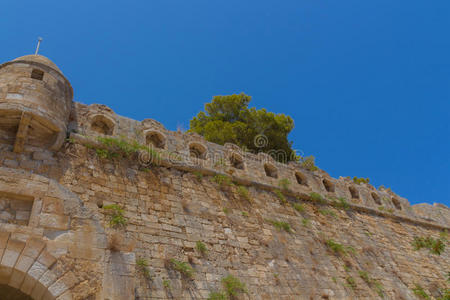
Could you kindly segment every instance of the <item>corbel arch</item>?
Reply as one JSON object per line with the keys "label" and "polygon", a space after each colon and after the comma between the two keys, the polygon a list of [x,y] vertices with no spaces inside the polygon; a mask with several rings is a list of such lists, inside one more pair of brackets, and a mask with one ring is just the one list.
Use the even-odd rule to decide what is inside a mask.
{"label": "corbel arch", "polygon": [[190,157],[194,158],[201,159],[205,160],[207,157],[207,148],[203,144],[195,142],[193,142],[189,144],[189,153]]}
{"label": "corbel arch", "polygon": [[266,176],[273,178],[278,178],[278,171],[275,165],[271,163],[265,163],[264,165],[264,169]]}
{"label": "corbel arch", "polygon": [[159,131],[155,130],[148,130],[144,132],[145,136],[145,141],[147,146],[152,146],[159,149],[165,149],[166,147],[166,138],[164,134]]}
{"label": "corbel arch", "polygon": [[231,166],[237,169],[244,170],[245,168],[244,158],[239,154],[234,152],[232,152],[229,154],[229,158],[230,164]]}
{"label": "corbel arch", "polygon": [[106,136],[114,135],[115,127],[115,121],[110,117],[106,115],[102,114],[97,114],[90,117],[90,130],[102,135],[108,135]]}

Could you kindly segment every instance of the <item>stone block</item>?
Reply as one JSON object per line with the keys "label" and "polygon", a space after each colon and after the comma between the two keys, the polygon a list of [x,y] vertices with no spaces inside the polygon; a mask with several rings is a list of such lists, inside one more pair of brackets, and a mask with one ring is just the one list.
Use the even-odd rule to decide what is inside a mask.
{"label": "stone block", "polygon": [[17,271],[19,270],[14,269],[11,275],[10,280],[8,284],[11,287],[18,289],[20,289],[21,285],[23,282],[25,277],[25,273],[21,272]]}
{"label": "stone block", "polygon": [[4,252],[1,263],[2,266],[10,267],[11,269],[15,265],[20,254],[21,253],[7,248]]}
{"label": "stone block", "polygon": [[39,216],[39,225],[45,228],[49,228],[63,230],[67,230],[69,227],[69,217],[64,215],[48,214],[44,213]]}
{"label": "stone block", "polygon": [[3,162],[3,164],[7,167],[13,168],[17,168],[19,166],[19,162],[17,160],[5,159]]}
{"label": "stone block", "polygon": [[[37,283],[33,288],[31,293],[30,296],[34,299],[46,299],[42,297],[44,296],[44,295],[47,291],[47,287],[46,287],[39,283]],[[49,299],[48,297],[47,299]]]}
{"label": "stone block", "polygon": [[41,263],[37,261],[36,260],[28,271],[28,275],[36,280],[38,280],[47,270],[48,269],[47,266],[46,266]]}
{"label": "stone block", "polygon": [[67,291],[63,294],[59,296],[56,300],[72,300],[72,294],[70,290]]}
{"label": "stone block", "polygon": [[56,261],[56,260],[48,251],[44,250],[40,255],[37,261],[43,265],[47,268],[50,268]]}
{"label": "stone block", "polygon": [[33,289],[36,284],[36,279],[30,276],[25,276],[25,278],[20,288],[20,290],[24,293],[29,295]]}
{"label": "stone block", "polygon": [[53,270],[47,270],[41,277],[39,280],[39,283],[45,287],[48,287],[58,279],[57,276]]}
{"label": "stone block", "polygon": [[27,256],[34,259],[38,257],[39,254],[45,246],[45,242],[44,242],[37,238],[32,238],[27,240],[26,245],[23,251],[23,255]]}
{"label": "stone block", "polygon": [[7,232],[1,232],[0,230],[0,249],[2,249],[6,248],[6,247],[8,240],[10,234]]}
{"label": "stone block", "polygon": [[4,266],[3,265],[0,269],[0,284],[8,284],[13,270],[12,268]]}
{"label": "stone block", "polygon": [[29,238],[30,238],[30,234],[32,234],[30,229],[26,227],[18,227],[21,229],[15,230],[18,232],[15,232],[11,233],[10,238],[10,240],[14,240],[26,243]]}
{"label": "stone block", "polygon": [[36,151],[34,152],[33,153],[33,159],[36,160],[53,160],[53,153],[48,151]]}
{"label": "stone block", "polygon": [[85,246],[86,247],[80,247],[80,245],[74,244],[68,246],[68,255],[73,258],[77,258],[91,260],[96,261],[103,260],[105,252],[105,250],[103,249],[89,247]]}
{"label": "stone block", "polygon": [[51,197],[44,197],[42,201],[42,211],[45,213],[53,214],[62,215],[64,214],[63,201],[63,199],[59,199]]}
{"label": "stone block", "polygon": [[39,163],[35,161],[29,160],[24,160],[20,162],[20,168],[27,170],[33,170],[38,168],[39,167]]}
{"label": "stone block", "polygon": [[48,291],[52,298],[56,298],[61,295],[69,289],[69,288],[64,282],[61,278],[54,282],[48,289]]}
{"label": "stone block", "polygon": [[32,265],[34,263],[35,259],[29,257],[22,254],[19,258],[14,268],[24,273],[27,273],[29,269]]}

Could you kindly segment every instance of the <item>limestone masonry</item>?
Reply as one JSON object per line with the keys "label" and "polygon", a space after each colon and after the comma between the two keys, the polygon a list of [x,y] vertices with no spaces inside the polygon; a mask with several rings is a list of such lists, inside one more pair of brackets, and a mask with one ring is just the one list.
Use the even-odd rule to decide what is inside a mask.
{"label": "limestone masonry", "polygon": [[[419,299],[422,292],[434,299],[441,299],[449,286],[450,256],[446,237],[450,222],[450,208],[440,204],[421,204],[411,206],[407,200],[387,189],[377,189],[366,183],[357,184],[348,178],[333,179],[323,170],[309,171],[297,163],[280,164],[266,154],[243,153],[235,144],[222,146],[207,142],[200,135],[170,131],[154,119],[136,121],[118,115],[104,105],[74,103],[71,84],[54,63],[41,55],[27,55],[0,65],[0,299],[208,299],[357,299]],[[245,291],[229,296],[223,279],[229,275],[246,285]],[[414,249],[413,242],[422,238],[440,242],[444,249],[439,255],[433,252],[437,247]]]}

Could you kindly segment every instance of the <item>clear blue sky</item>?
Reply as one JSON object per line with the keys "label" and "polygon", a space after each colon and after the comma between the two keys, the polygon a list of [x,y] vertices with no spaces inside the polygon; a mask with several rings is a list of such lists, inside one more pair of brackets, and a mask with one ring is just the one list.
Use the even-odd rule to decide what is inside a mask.
{"label": "clear blue sky", "polygon": [[111,107],[119,114],[136,119],[154,118],[173,131],[180,125],[188,128],[190,119],[215,95],[245,92],[253,97],[252,106],[291,115],[296,125],[290,136],[295,148],[316,156],[318,165],[332,175],[369,177],[375,186],[383,184],[413,202],[438,202],[450,204],[450,0],[418,1],[412,0],[342,1],[299,0],[269,1],[216,0],[86,1],[27,1],[5,0],[0,11],[0,61],[4,62],[34,51],[37,35],[44,38],[40,53],[49,57],[61,68],[74,87],[76,101],[87,103],[102,103]]}

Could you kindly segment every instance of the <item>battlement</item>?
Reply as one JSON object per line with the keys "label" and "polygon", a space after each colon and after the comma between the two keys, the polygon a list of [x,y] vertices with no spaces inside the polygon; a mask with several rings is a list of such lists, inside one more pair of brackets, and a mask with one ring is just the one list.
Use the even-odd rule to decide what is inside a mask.
{"label": "battlement", "polygon": [[289,189],[293,192],[304,195],[308,195],[313,192],[318,193],[329,199],[337,199],[341,197],[348,200],[352,203],[386,215],[394,215],[439,224],[447,228],[450,223],[450,210],[442,204],[423,204],[411,206],[408,200],[387,189],[377,189],[370,184],[363,183],[357,184],[349,178],[341,177],[337,179],[333,178],[323,170],[310,171],[302,167],[300,163],[292,162],[286,164],[275,161],[273,157],[265,153],[257,153],[245,152],[236,145],[228,143],[223,146],[206,141],[203,137],[198,134],[167,130],[160,122],[152,119],[146,119],[141,122],[117,115],[107,106],[98,104],[86,105],[79,103],[75,103],[71,121],[69,127],[72,132],[91,138],[90,143],[95,143],[96,137],[125,137],[130,140],[134,140],[143,145],[147,145],[160,152],[165,153],[171,166],[190,166],[192,170],[205,170],[208,174],[221,173],[241,181],[269,186],[275,189],[279,187],[280,180],[286,179],[290,182]]}

